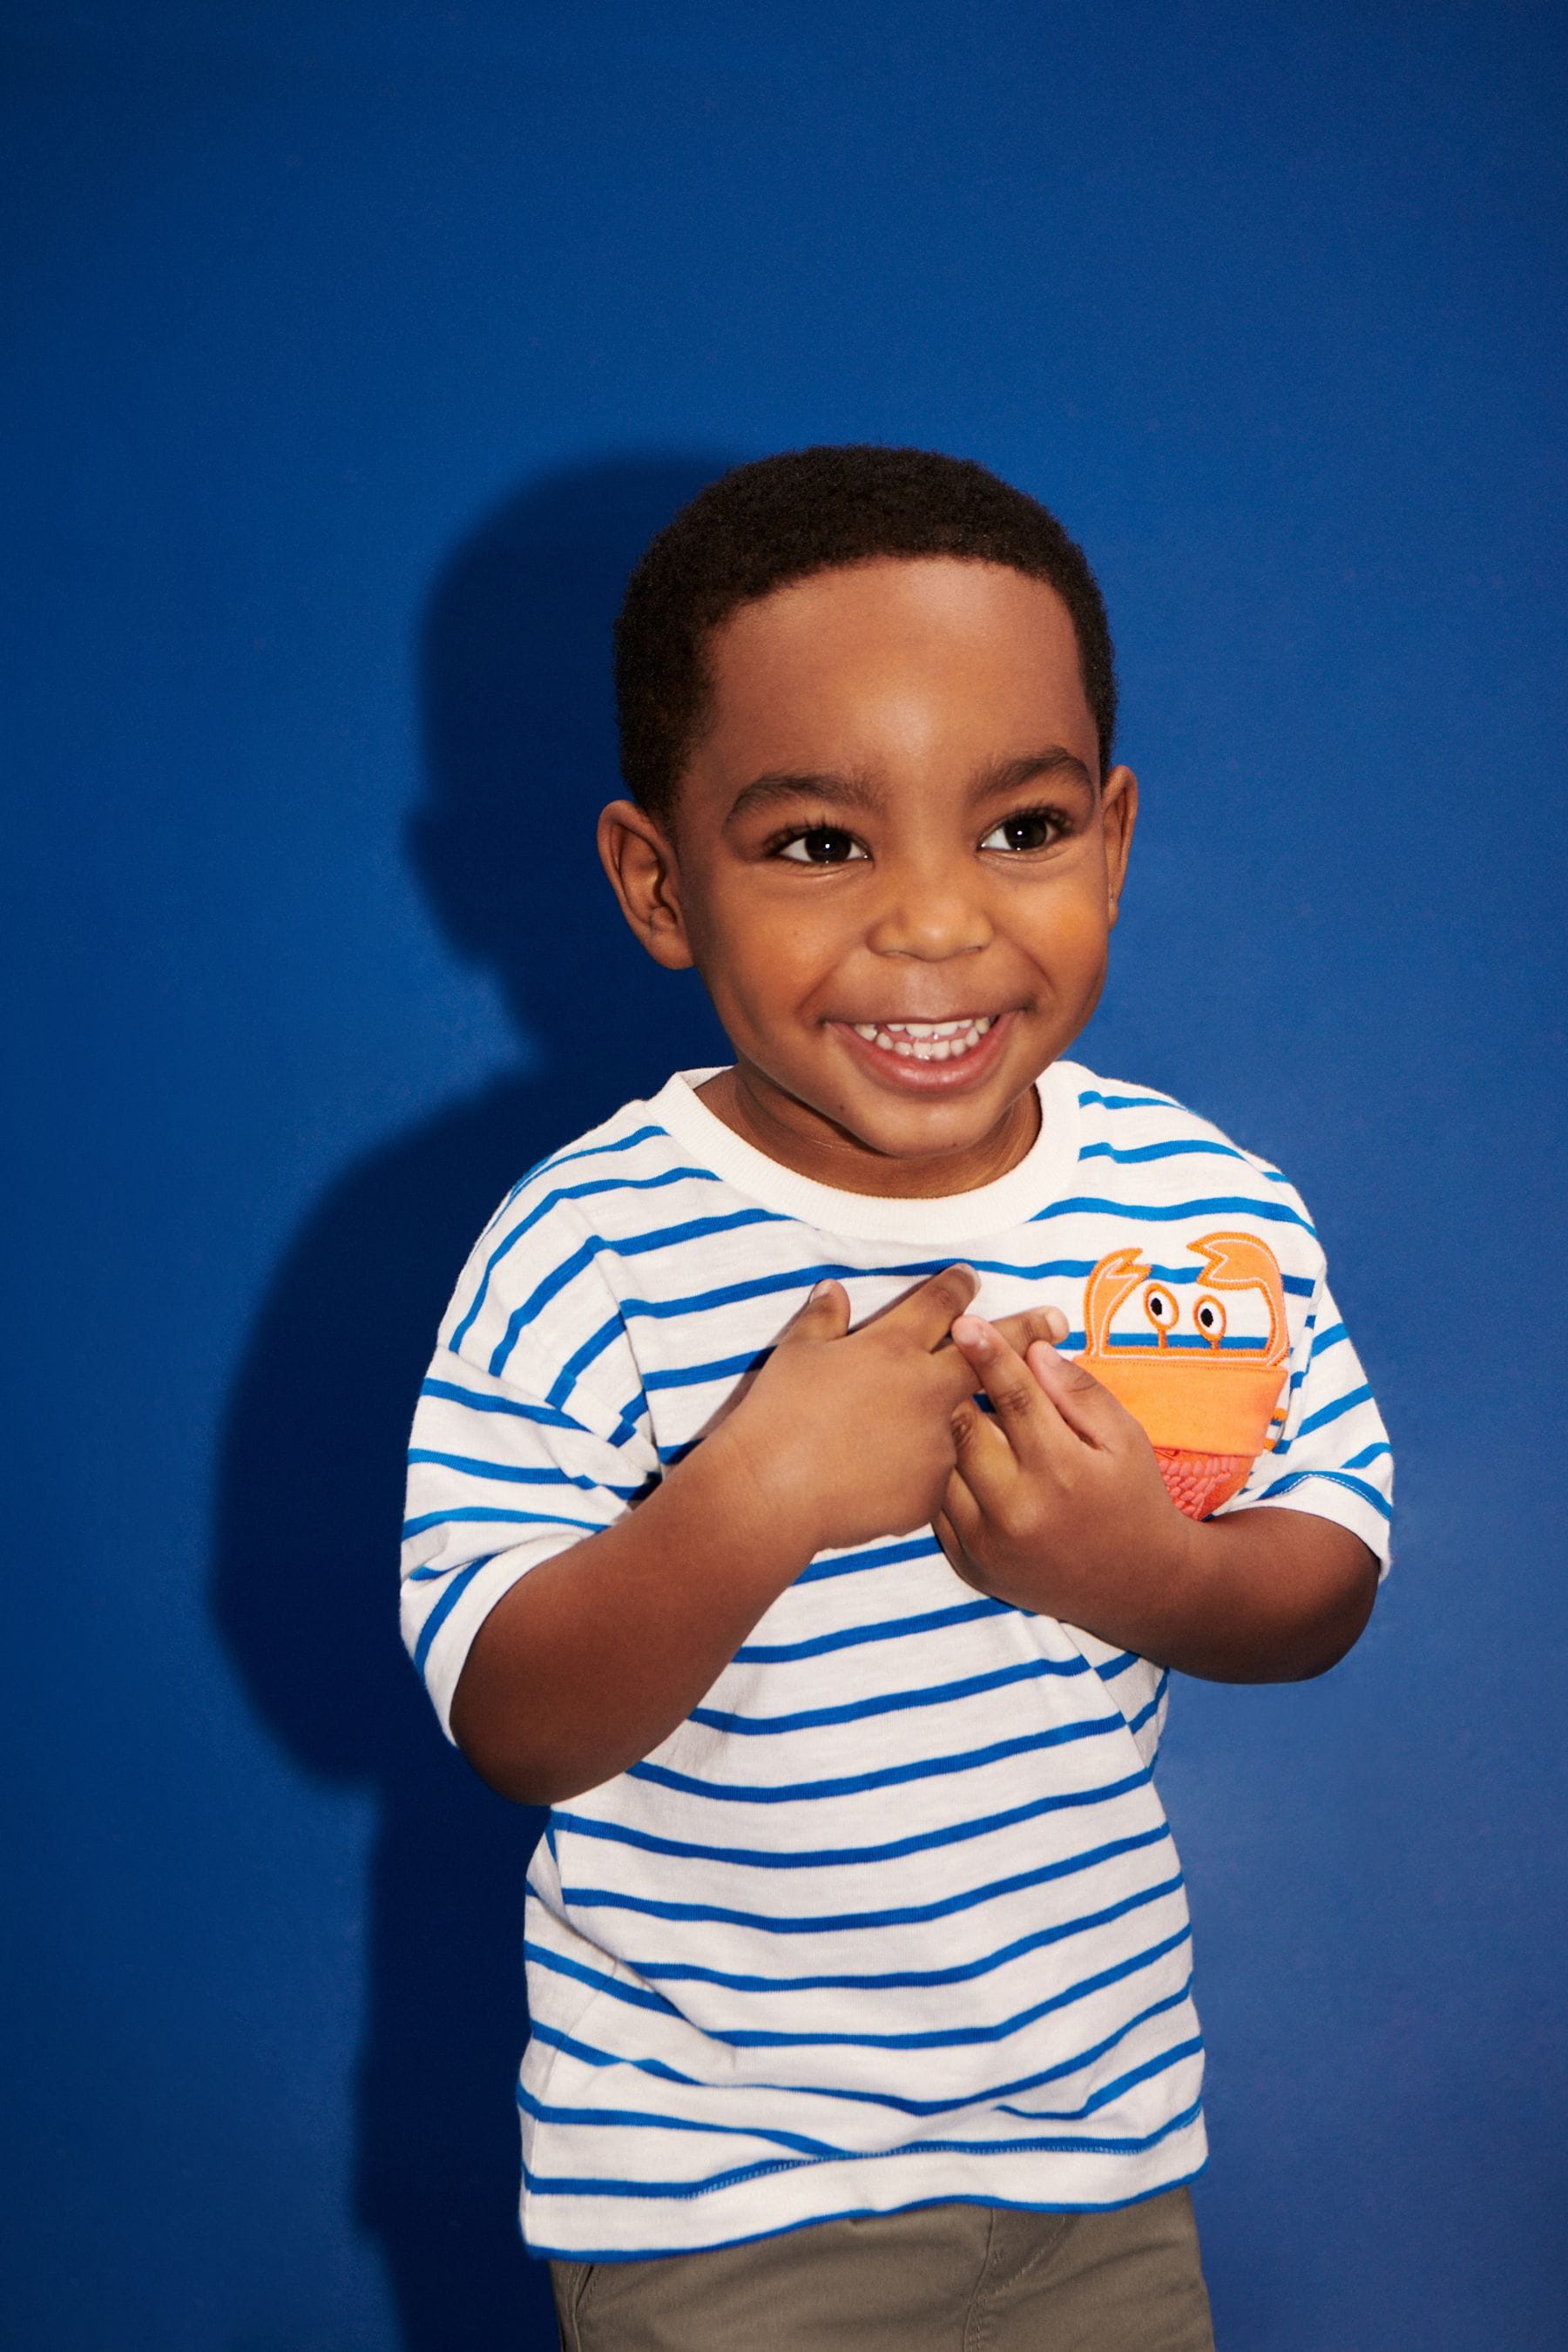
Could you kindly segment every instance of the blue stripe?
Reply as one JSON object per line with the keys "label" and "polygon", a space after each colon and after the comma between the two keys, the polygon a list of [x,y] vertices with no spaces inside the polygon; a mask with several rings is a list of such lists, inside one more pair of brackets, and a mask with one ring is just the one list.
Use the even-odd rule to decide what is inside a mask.
{"label": "blue stripe", "polygon": [[[911,1282],[946,1269],[956,1262],[952,1255],[878,1267],[822,1261],[725,1285],[699,1293],[668,1299],[624,1298],[619,1305],[624,1319],[672,1319],[795,1289],[809,1288],[826,1278],[862,1283],[870,1280],[899,1280]],[[988,1270],[985,1263],[968,1257],[963,1261],[979,1272]]]}
{"label": "blue stripe", "polygon": [[1292,1224],[1315,1238],[1315,1230],[1305,1217],[1287,1203],[1245,1196],[1220,1195],[1166,1204],[1141,1204],[1093,1196],[1072,1196],[1047,1205],[1027,1222],[1032,1224],[1078,1213],[1104,1214],[1126,1221],[1176,1222],[1211,1214],[1239,1213],[1268,1222]]}
{"label": "blue stripe", "polygon": [[1253,1499],[1258,1505],[1296,1487],[1308,1479],[1318,1476],[1340,1485],[1356,1495],[1374,1508],[1387,1520],[1392,1519],[1392,1507],[1384,1496],[1365,1482],[1339,1471],[1321,1469],[1311,1469],[1295,1472],[1276,1482]]}
{"label": "blue stripe", "polygon": [[926,1903],[861,1912],[830,1913],[792,1918],[711,1905],[673,1902],[627,1894],[613,1889],[562,1887],[562,1900],[569,1908],[610,1909],[676,1922],[726,1924],[762,1933],[784,1936],[868,1931],[924,1924],[981,1907],[988,1903],[1067,1877],[1170,1838],[1169,1824],[1162,1822],[1148,1829],[1046,1864]]}
{"label": "blue stripe", "polygon": [[451,1402],[476,1412],[505,1414],[544,1425],[587,1434],[582,1424],[567,1415],[544,1405],[529,1402],[521,1399],[493,1397],[472,1391],[454,1383],[428,1378],[422,1382],[419,1395]]}
{"label": "blue stripe", "polygon": [[701,1218],[616,1239],[594,1234],[565,1259],[512,1312],[500,1342],[494,1348],[488,1370],[498,1378],[521,1332],[563,1287],[598,1255],[606,1253],[621,1257],[640,1255],[725,1232],[767,1223],[791,1222],[761,1207],[749,1207],[720,1216]]}
{"label": "blue stripe", "polygon": [[1384,1456],[1392,1457],[1392,1447],[1386,1441],[1380,1441],[1370,1444],[1342,1465],[1345,1471],[1352,1472],[1368,1466],[1373,1461]]}
{"label": "blue stripe", "polygon": [[1104,1140],[1082,1147],[1079,1155],[1079,1161],[1103,1157],[1118,1164],[1136,1164],[1193,1155],[1224,1156],[1247,1165],[1268,1181],[1282,1184],[1288,1181],[1279,1171],[1259,1165],[1251,1156],[1233,1146],[1215,1140],[1197,1139],[1151,1143],[1141,1147],[1119,1148]]}
{"label": "blue stripe", "polygon": [[[1191,1995],[1193,1979],[1190,1972],[1180,1987],[1150,2004],[1099,2041],[1045,2069],[1014,2080],[945,2099],[921,2099],[846,2086],[767,2081],[751,2084],[751,2089],[769,2095],[830,2099],[880,2107],[911,2116],[933,2116],[981,2104],[995,2104],[1064,2079],[1093,2064],[1145,2024],[1185,2002]],[[606,2052],[577,2041],[552,2027],[536,2021],[531,2029],[533,2037],[583,2063],[597,2068],[625,2067],[683,2087],[710,2090],[711,2084],[658,2060]]]}
{"label": "blue stripe", "polygon": [[413,1655],[414,1665],[422,1677],[432,1643],[443,1622],[475,1576],[497,1555],[490,1555],[469,1564],[455,1576],[434,1604],[421,1629]]}
{"label": "blue stripe", "polygon": [[1342,1320],[1326,1328],[1313,1339],[1310,1352],[1310,1360],[1314,1360],[1331,1348],[1348,1339],[1349,1334]]}
{"label": "blue stripe", "polygon": [[746,2138],[786,2148],[810,2158],[831,2158],[846,2153],[833,2145],[784,2130],[753,2126],[724,2124],[636,2110],[569,2106],[548,2103],[530,2093],[520,2082],[515,2094],[519,2110],[541,2121],[570,2126],[605,2128],[641,2128]]}
{"label": "blue stripe", "polygon": [[[1010,2156],[1036,2153],[1092,2153],[1128,2155],[1144,2152],[1194,2120],[1202,2104],[1195,2104],[1147,2135],[1112,2138],[1054,2135],[991,2142],[948,2141],[922,2139],[904,2148],[866,2150],[844,2161],[879,2161],[893,2156],[928,2151]],[[783,2158],[732,2168],[695,2181],[645,2181],[537,2174],[523,2165],[524,2184],[532,2195],[651,2200],[692,2199],[774,2173],[800,2168]]]}
{"label": "blue stripe", "polygon": [[451,1563],[444,1565],[430,1563],[421,1564],[405,1572],[405,1582],[422,1584],[438,1582],[453,1575],[460,1564],[464,1569],[486,1565],[489,1559],[499,1557],[500,1553],[491,1553],[471,1563]]}
{"label": "blue stripe", "polygon": [[[695,2119],[666,2112],[563,2105],[542,2100],[520,2084],[515,2095],[520,2110],[541,2121],[598,2129],[627,2128],[747,2138],[789,2149],[812,2159],[860,2161],[890,2152],[885,2149],[860,2149],[815,2139],[787,2130]],[[997,2101],[993,2111],[1027,2121],[1058,2126],[1084,2121],[1125,2096],[1129,2092],[1204,2052],[1200,2035],[1172,2045],[1098,2088],[1075,2108],[1036,2110]],[[969,2143],[924,2139],[919,2145],[956,2152],[966,2147],[974,2153],[1016,2152],[1019,2143],[1013,2137]]]}
{"label": "blue stripe", "polygon": [[715,1969],[693,1963],[641,1961],[628,1963],[646,1982],[704,1983],[734,1991],[766,1994],[826,1991],[884,1991],[935,1988],[973,1982],[1030,1954],[1112,1922],[1180,1890],[1184,1882],[1179,1872],[1168,1879],[1128,1895],[1113,1905],[1044,1927],[969,1961],[942,1969],[852,1972],[783,1977]]}
{"label": "blue stripe", "polygon": [[1077,2110],[1036,2110],[1003,2102],[996,2110],[1026,2120],[1058,2124],[1082,2120],[1122,2097],[1131,2090],[1188,2059],[1203,2056],[1204,2043],[1200,2034],[1169,2047],[1094,2091]]}
{"label": "blue stripe", "polygon": [[1018,1613],[1008,1605],[984,1595],[974,1601],[911,1616],[845,1628],[793,1643],[748,1643],[735,1653],[735,1663],[783,1663],[947,1628],[989,1617]]}
{"label": "blue stripe", "polygon": [[595,1534],[602,1531],[601,1522],[587,1522],[556,1514],[530,1512],[489,1507],[472,1506],[429,1513],[404,1522],[401,1538],[405,1541],[439,1526],[470,1522],[506,1524],[559,1525]]}
{"label": "blue stripe", "polygon": [[506,1206],[522,1192],[530,1183],[554,1173],[560,1168],[588,1159],[618,1155],[644,1141],[661,1137],[668,1139],[668,1131],[658,1125],[646,1125],[616,1142],[589,1145],[551,1155],[538,1162],[513,1184],[501,1208],[490,1221],[492,1226]]}
{"label": "blue stripe", "polygon": [[410,1465],[434,1465],[492,1481],[519,1484],[563,1486],[585,1492],[605,1492],[627,1500],[645,1493],[647,1480],[629,1485],[616,1484],[583,1474],[571,1474],[556,1466],[542,1467],[520,1467],[480,1458],[423,1448],[411,1448],[407,1456]]}
{"label": "blue stripe", "polygon": [[552,1190],[512,1228],[489,1256],[471,1304],[452,1334],[451,1351],[457,1352],[483,1307],[493,1270],[542,1219],[563,1202],[579,1200],[611,1192],[658,1189],[686,1179],[719,1182],[711,1171],[692,1167],[669,1170],[646,1178],[609,1177]]}
{"label": "blue stripe", "polygon": [[[823,1279],[837,1278],[847,1284],[898,1281],[908,1285],[945,1269],[956,1261],[950,1256],[874,1267],[819,1261],[689,1294],[656,1299],[630,1296],[620,1300],[618,1321],[679,1319],[767,1297],[811,1287]],[[1091,1274],[1098,1260],[1079,1257],[1057,1257],[1033,1263],[994,1259],[969,1253],[963,1261],[980,1275],[989,1274],[1030,1284],[1054,1279],[1082,1281]],[[1166,1283],[1195,1285],[1206,1279],[1206,1269],[1188,1262],[1173,1267],[1152,1262],[1150,1275]],[[1316,1286],[1314,1279],[1283,1276],[1286,1291],[1310,1297]]]}
{"label": "blue stripe", "polygon": [[[610,1442],[617,1446],[626,1443],[637,1430],[639,1423],[645,1419],[648,1420],[651,1433],[651,1419],[641,1390],[623,1408],[615,1430],[611,1433]],[[664,1449],[657,1449],[662,1461]]]}
{"label": "blue stripe", "polygon": [[1321,1407],[1302,1420],[1295,1433],[1295,1439],[1300,1440],[1314,1431],[1330,1423],[1355,1407],[1373,1399],[1370,1385],[1364,1384]]}
{"label": "blue stripe", "polygon": [[693,1709],[689,1720],[743,1737],[770,1736],[875,1717],[910,1709],[938,1706],[1048,1675],[1071,1676],[1088,1672],[1088,1661],[1078,1655],[1065,1661],[1037,1659],[935,1685],[906,1691],[883,1693],[843,1704],[777,1716],[752,1716],[701,1706]]}
{"label": "blue stripe", "polygon": [[1094,1104],[1111,1110],[1153,1108],[1181,1111],[1183,1107],[1171,1097],[1148,1093],[1138,1095],[1110,1095],[1095,1089],[1086,1089],[1079,1093],[1078,1098],[1079,1105],[1085,1107]]}
{"label": "blue stripe", "polygon": [[574,1833],[677,1859],[687,1858],[762,1869],[820,1869],[882,1864],[978,1838],[1054,1813],[1113,1801],[1149,1784],[1152,1769],[1146,1764],[1133,1774],[1084,1790],[1050,1794],[992,1813],[876,1844],[818,1848],[758,1849],[681,1840],[557,1809],[551,1817],[562,1828]]}
{"label": "blue stripe", "polygon": [[[985,2046],[1005,2041],[1046,2017],[1125,1979],[1190,1941],[1190,1927],[1184,1920],[1181,1927],[1153,1946],[1056,1992],[996,2023],[901,2033],[808,2032],[755,2029],[725,2031],[712,2024],[705,2028],[710,2039],[735,2048],[805,2048],[843,2047],[906,2050]],[[530,1961],[605,1992],[629,2006],[678,2016],[673,2005],[653,1992],[529,1943],[524,1948]]]}
{"label": "blue stripe", "polygon": [[[551,1402],[560,1402],[587,1363],[632,1320],[693,1318],[726,1307],[810,1287],[830,1276],[857,1286],[873,1282],[912,1282],[953,1264],[952,1256],[877,1268],[818,1262],[695,1293],[658,1299],[626,1297],[619,1302],[618,1311],[587,1339],[550,1391]],[[1096,1259],[1057,1257],[1027,1265],[970,1255],[964,1260],[976,1273],[1032,1284],[1051,1280],[1084,1281],[1092,1273]],[[1151,1261],[1150,1276],[1170,1285],[1195,1285],[1207,1278],[1204,1268],[1196,1265],[1166,1265]],[[1316,1287],[1315,1278],[1281,1274],[1282,1286],[1288,1297],[1310,1297]],[[1071,1332],[1062,1345],[1068,1349],[1083,1348],[1084,1333]],[[697,1377],[719,1377],[719,1366],[706,1368]],[[766,1350],[755,1357],[734,1360],[742,1370]],[[679,1384],[662,1373],[658,1378],[665,1385]]]}
{"label": "blue stripe", "polygon": [[627,1777],[716,1801],[766,1804],[799,1801],[858,1793],[979,1769],[1010,1757],[1030,1753],[1126,1728],[1126,1720],[1121,1713],[1056,1726],[954,1756],[929,1758],[858,1774],[774,1786],[710,1782],[644,1760],[628,1768]]}
{"label": "blue stripe", "polygon": [[618,1308],[590,1335],[566,1360],[547,1392],[550,1402],[559,1406],[571,1392],[586,1367],[625,1330],[624,1318]]}
{"label": "blue stripe", "polygon": [[1102,1681],[1108,1682],[1118,1677],[1131,1666],[1143,1663],[1139,1654],[1129,1651],[1124,1651],[1095,1668]]}
{"label": "blue stripe", "polygon": [[649,1370],[644,1374],[644,1391],[649,1393],[663,1390],[700,1385],[721,1379],[738,1379],[759,1369],[773,1350],[768,1345],[724,1359],[673,1369]]}
{"label": "blue stripe", "polygon": [[1128,1728],[1135,1735],[1157,1711],[1168,1686],[1169,1669],[1161,1672],[1153,1695],[1144,1706],[1134,1716],[1128,1719]]}
{"label": "blue stripe", "polygon": [[1268,1347],[1268,1336],[1222,1336],[1216,1350],[1215,1342],[1202,1334],[1170,1331],[1163,1339],[1140,1332],[1122,1334],[1112,1332],[1108,1335],[1110,1347],[1113,1349],[1140,1350],[1150,1353],[1180,1350],[1205,1352],[1260,1352]]}
{"label": "blue stripe", "polygon": [[902,1564],[919,1558],[941,1558],[941,1548],[933,1535],[927,1534],[890,1544],[856,1550],[813,1562],[795,1579],[795,1585],[816,1582],[886,1567]]}

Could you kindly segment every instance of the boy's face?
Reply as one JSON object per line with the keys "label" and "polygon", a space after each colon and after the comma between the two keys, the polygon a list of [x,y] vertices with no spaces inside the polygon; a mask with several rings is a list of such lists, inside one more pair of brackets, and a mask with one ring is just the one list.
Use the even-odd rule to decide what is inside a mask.
{"label": "boy's face", "polygon": [[601,850],[629,920],[661,963],[697,966],[736,1052],[736,1068],[708,1098],[728,1123],[797,1171],[851,1190],[926,1195],[972,1189],[1017,1161],[1036,1133],[1033,1081],[1085,1025],[1100,992],[1135,812],[1135,780],[1121,767],[1098,782],[1098,744],[1069,614],[1051,587],[1004,566],[940,558],[879,561],[815,575],[739,609],[710,641],[712,705],[668,831],[623,801],[601,818]]}

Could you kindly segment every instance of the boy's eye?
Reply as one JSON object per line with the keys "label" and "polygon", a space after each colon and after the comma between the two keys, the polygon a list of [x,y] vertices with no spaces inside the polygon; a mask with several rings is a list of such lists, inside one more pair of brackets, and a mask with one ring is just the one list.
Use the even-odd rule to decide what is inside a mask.
{"label": "boy's eye", "polygon": [[832,865],[864,859],[868,854],[852,835],[839,827],[823,825],[812,827],[795,835],[781,845],[778,854],[793,862]]}
{"label": "boy's eye", "polygon": [[1017,811],[1000,822],[981,840],[980,848],[1016,853],[1037,850],[1047,845],[1062,829],[1062,821],[1054,811],[1044,809]]}

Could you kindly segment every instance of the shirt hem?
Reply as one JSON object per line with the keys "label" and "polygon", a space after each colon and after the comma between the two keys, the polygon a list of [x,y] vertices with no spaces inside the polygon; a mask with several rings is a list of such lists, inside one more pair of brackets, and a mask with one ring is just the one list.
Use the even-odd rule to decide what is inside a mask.
{"label": "shirt hem", "polygon": [[[1202,2114],[1140,2158],[1085,2150],[1068,2158],[1012,2155],[999,2160],[1008,2168],[1013,2193],[1000,2194],[980,2176],[998,2169],[998,2159],[979,2159],[955,2169],[949,2156],[925,2156],[916,2147],[868,2158],[830,2159],[702,2199],[710,2229],[688,2230],[677,2240],[563,2234],[559,2243],[533,2226],[535,2202],[524,2189],[519,2214],[526,2251],[539,2260],[603,2263],[659,2258],[754,2242],[816,2224],[953,2203],[1020,2210],[1089,2212],[1133,2205],[1193,2180],[1207,2160],[1207,2141]],[[1047,2177],[1029,2188],[1022,2177],[1031,2168]]]}

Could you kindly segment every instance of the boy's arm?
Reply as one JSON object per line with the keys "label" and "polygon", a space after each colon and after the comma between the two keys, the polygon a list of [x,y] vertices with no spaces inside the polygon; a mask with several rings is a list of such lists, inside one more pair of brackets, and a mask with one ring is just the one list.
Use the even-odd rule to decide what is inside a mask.
{"label": "boy's arm", "polygon": [[[515,1801],[546,1805],[600,1783],[647,1754],[688,1716],[770,1605],[817,1552],[907,1532],[932,1518],[955,1458],[952,1416],[973,1383],[969,1365],[946,1336],[977,1286],[969,1269],[955,1265],[922,1283],[884,1314],[849,1333],[847,1296],[837,1281],[819,1286],[730,1414],[616,1524],[541,1561],[505,1591],[480,1625],[462,1668],[451,1711],[452,1732],[468,1759],[490,1784]],[[1047,1309],[1011,1327],[1022,1345],[1036,1332],[1065,1327]]]}
{"label": "boy's arm", "polygon": [[1167,1496],[1152,1448],[1139,1423],[1088,1371],[1037,1341],[1022,1357],[993,1326],[964,1316],[952,1330],[994,1408],[994,1419],[962,1402],[954,1416],[956,1464],[934,1526],[952,1565],[972,1583],[1018,1606],[1047,1612],[1166,1666],[1213,1679],[1244,1681],[1299,1679],[1326,1671],[1355,1643],[1372,1611],[1379,1572],[1374,1553],[1349,1528],[1299,1509],[1253,1506],[1195,1524]]}
{"label": "boy's arm", "polygon": [[470,1763],[498,1791],[519,1802],[548,1805],[605,1780],[650,1751],[689,1714],[770,1604],[805,1564],[815,1548],[798,1513],[760,1486],[723,1424],[618,1524],[541,1562],[506,1592],[482,1623],[463,1667],[452,1706],[452,1733]]}

